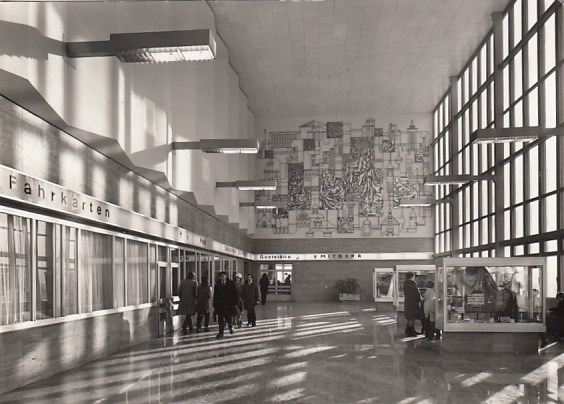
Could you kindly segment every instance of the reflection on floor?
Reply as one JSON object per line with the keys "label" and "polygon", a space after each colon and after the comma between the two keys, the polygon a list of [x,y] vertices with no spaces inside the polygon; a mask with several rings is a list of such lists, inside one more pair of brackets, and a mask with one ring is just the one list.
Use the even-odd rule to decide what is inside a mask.
{"label": "reflection on floor", "polygon": [[216,402],[251,403],[290,401],[312,403],[479,403],[526,402],[531,403],[564,402],[564,344],[557,344],[536,355],[449,354],[441,351],[439,341],[432,342],[421,338],[406,339],[398,328],[395,313],[376,313],[370,305],[354,304],[268,303],[257,308],[258,324],[256,328],[242,328],[220,340],[215,339],[216,325],[209,332],[184,336],[178,334],[149,342],[0,397],[0,402],[19,403],[183,403],[212,403]]}

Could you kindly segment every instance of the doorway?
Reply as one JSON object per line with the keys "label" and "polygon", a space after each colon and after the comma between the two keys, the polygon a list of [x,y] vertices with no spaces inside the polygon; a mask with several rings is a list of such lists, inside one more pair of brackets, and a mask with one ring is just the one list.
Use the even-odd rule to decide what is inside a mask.
{"label": "doorway", "polygon": [[265,272],[269,278],[270,284],[268,291],[268,300],[275,301],[292,301],[293,279],[293,264],[289,263],[277,263],[275,264],[260,264],[260,277]]}

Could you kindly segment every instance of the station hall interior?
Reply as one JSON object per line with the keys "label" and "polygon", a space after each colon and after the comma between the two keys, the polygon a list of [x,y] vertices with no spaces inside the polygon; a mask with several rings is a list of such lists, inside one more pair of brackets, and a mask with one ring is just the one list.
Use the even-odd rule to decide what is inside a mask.
{"label": "station hall interior", "polygon": [[[64,1],[0,1],[0,402],[149,402],[282,402],[333,403],[564,402],[564,301],[555,296],[564,289],[564,70],[564,0],[286,0]],[[223,299],[222,272],[228,279],[257,284],[257,297],[243,307],[242,327],[225,325],[212,302]],[[185,279],[194,277],[193,284],[210,284],[209,325],[183,322]],[[412,326],[410,284],[423,298]]]}

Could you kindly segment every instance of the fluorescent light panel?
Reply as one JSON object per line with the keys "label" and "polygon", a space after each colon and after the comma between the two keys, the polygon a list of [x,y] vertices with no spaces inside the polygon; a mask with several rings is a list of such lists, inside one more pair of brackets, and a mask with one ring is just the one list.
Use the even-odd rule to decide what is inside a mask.
{"label": "fluorescent light panel", "polygon": [[434,201],[434,200],[430,199],[416,198],[412,199],[402,199],[399,205],[401,207],[429,207],[433,205]]}
{"label": "fluorescent light panel", "polygon": [[528,142],[533,141],[541,137],[557,135],[562,133],[554,128],[544,128],[537,126],[534,127],[504,128],[494,128],[478,129],[472,133],[470,139],[471,143],[476,144],[500,143],[515,142]]}
{"label": "fluorescent light panel", "polygon": [[451,201],[448,198],[437,200],[430,198],[414,198],[412,199],[402,199],[399,205],[401,207],[429,207],[433,206],[437,204],[445,203],[449,203]]}
{"label": "fluorescent light panel", "polygon": [[215,58],[216,46],[211,30],[207,29],[199,30],[170,31],[160,32],[147,32],[131,34],[110,34],[110,44],[111,48],[118,59],[125,63],[152,63],[186,61],[198,61],[211,60]]}
{"label": "fluorescent light panel", "polygon": [[273,191],[277,189],[277,184],[275,180],[256,180],[254,181],[246,181],[224,182],[216,182],[216,187],[220,188],[223,187],[235,187],[242,191]]}
{"label": "fluorescent light panel", "polygon": [[244,191],[273,191],[277,189],[276,181],[272,180],[258,180],[256,181],[235,181],[235,185],[239,190]]}
{"label": "fluorescent light panel", "polygon": [[274,202],[270,201],[268,202],[242,202],[240,203],[240,207],[254,207],[261,210],[278,209],[284,207],[284,205],[280,202]]}
{"label": "fluorescent light panel", "polygon": [[239,154],[256,154],[259,150],[259,143],[257,139],[202,139],[200,142],[200,149],[207,153]]}
{"label": "fluorescent light panel", "polygon": [[426,176],[424,180],[425,185],[462,185],[466,184],[470,182],[482,180],[492,180],[495,178],[492,176],[484,175],[480,176],[470,175],[446,175],[442,176]]}
{"label": "fluorescent light panel", "polygon": [[256,154],[259,150],[259,141],[255,139],[203,139],[199,141],[180,141],[171,143],[171,150],[201,150],[207,153],[238,154]]}
{"label": "fluorescent light panel", "polygon": [[122,63],[161,63],[185,61],[203,61],[212,60],[216,57],[209,46],[191,46],[186,47],[174,47],[148,48],[129,50],[118,50],[114,52],[116,56]]}
{"label": "fluorescent light panel", "polygon": [[153,63],[187,61],[201,61],[214,59],[216,54],[216,43],[211,30],[207,29],[193,30],[153,32],[125,33],[110,34],[110,41],[71,42],[66,44],[66,52],[68,57],[93,57],[116,56],[122,63]]}

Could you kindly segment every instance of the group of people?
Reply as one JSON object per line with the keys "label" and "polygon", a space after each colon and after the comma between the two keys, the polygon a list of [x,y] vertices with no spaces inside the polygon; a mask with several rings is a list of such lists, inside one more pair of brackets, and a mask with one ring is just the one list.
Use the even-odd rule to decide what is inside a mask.
{"label": "group of people", "polygon": [[[233,280],[228,279],[226,272],[220,272],[216,283],[213,288],[213,293],[205,276],[199,285],[194,278],[194,274],[191,271],[178,287],[178,294],[180,301],[177,313],[185,316],[182,328],[184,335],[193,332],[192,315],[197,314],[196,327],[196,332],[200,332],[203,319],[205,332],[209,331],[210,310],[209,303],[211,298],[215,317],[217,318],[219,331],[216,338],[223,338],[226,324],[230,333],[234,333],[233,326],[242,327],[242,312],[247,310],[247,327],[256,327],[256,317],[255,306],[261,301],[259,295],[259,288],[251,274],[247,275],[246,281],[243,283],[243,276],[237,272]],[[269,281],[267,275],[263,274],[260,282],[262,299],[262,304],[265,305]],[[267,284],[265,291],[263,287],[265,276]]]}
{"label": "group of people", "polygon": [[[440,339],[441,335],[441,331],[435,327],[435,301],[436,297],[434,289],[434,282],[428,281],[426,285],[426,289],[422,297],[416,282],[413,280],[414,272],[407,272],[403,286],[405,299],[404,304],[404,312],[407,322],[405,333],[408,337],[414,337],[420,334],[425,334],[426,338],[430,340]],[[421,319],[422,325],[421,333],[418,333],[415,329],[415,319]]]}

